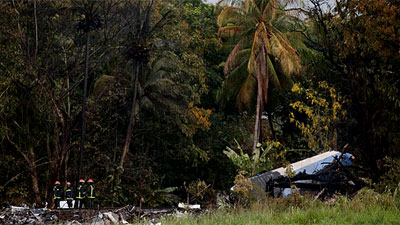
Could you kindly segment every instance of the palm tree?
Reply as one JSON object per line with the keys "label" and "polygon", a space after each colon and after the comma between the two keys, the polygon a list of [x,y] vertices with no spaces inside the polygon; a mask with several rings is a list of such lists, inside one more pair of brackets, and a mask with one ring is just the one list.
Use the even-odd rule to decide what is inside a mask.
{"label": "palm tree", "polygon": [[277,29],[273,24],[279,4],[278,0],[245,0],[239,1],[227,1],[233,3],[232,6],[225,6],[219,14],[218,19],[219,33],[222,38],[233,40],[235,44],[225,63],[224,70],[226,77],[221,90],[218,96],[219,101],[229,101],[232,97],[236,97],[237,105],[240,111],[251,108],[251,104],[256,100],[256,118],[255,123],[253,148],[255,148],[260,141],[261,125],[261,116],[265,106],[268,101],[268,91],[270,81],[274,87],[279,90],[290,82],[290,75],[299,73],[301,68],[301,64],[299,55],[282,32]]}
{"label": "palm tree", "polygon": [[84,18],[80,20],[76,26],[78,30],[86,33],[85,56],[85,68],[84,81],[82,101],[82,118],[81,133],[80,148],[79,163],[78,178],[80,179],[82,174],[83,164],[83,154],[85,146],[86,132],[86,123],[87,99],[89,70],[90,56],[90,43],[91,31],[98,29],[102,26],[102,24],[98,10],[98,6],[95,1],[88,0],[84,0],[80,2],[74,2],[74,4],[83,6],[79,7],[78,8],[80,14],[84,15]]}

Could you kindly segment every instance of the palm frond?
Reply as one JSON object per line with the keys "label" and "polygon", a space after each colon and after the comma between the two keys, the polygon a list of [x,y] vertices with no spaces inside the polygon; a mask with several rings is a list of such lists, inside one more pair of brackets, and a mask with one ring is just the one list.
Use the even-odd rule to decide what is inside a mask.
{"label": "palm frond", "polygon": [[261,15],[261,12],[258,6],[254,0],[245,0],[244,6],[245,8],[245,12],[248,14],[252,14]]}
{"label": "palm frond", "polygon": [[254,70],[254,67],[256,59],[257,56],[262,48],[266,48],[267,51],[269,51],[271,47],[270,46],[270,42],[267,35],[266,30],[264,23],[260,23],[257,27],[253,37],[253,39],[250,57],[249,59],[248,70],[251,74]]}
{"label": "palm frond", "polygon": [[243,4],[242,0],[220,0],[215,4],[214,11],[214,15],[219,15],[223,9],[223,8],[231,6],[238,7],[242,7],[243,5]]}
{"label": "palm frond", "polygon": [[175,57],[170,57],[172,56],[167,57],[163,57],[155,61],[152,66],[152,70],[153,72],[157,72],[161,70],[167,70],[172,68],[176,68],[177,67],[176,63],[178,60],[178,58],[175,54]]}
{"label": "palm frond", "polygon": [[222,5],[220,4],[227,6],[235,6],[239,7],[242,6],[243,2],[243,0],[219,0],[216,5]]}
{"label": "palm frond", "polygon": [[219,28],[218,33],[219,36],[223,38],[231,38],[236,36],[240,36],[241,32],[243,31],[243,27],[241,26],[229,26],[227,27],[223,27]]}
{"label": "palm frond", "polygon": [[151,111],[151,112],[156,114],[157,111],[156,108],[155,104],[146,96],[142,96],[144,97],[140,100],[140,104],[142,108],[147,110]]}
{"label": "palm frond", "polygon": [[179,117],[182,113],[183,112],[188,111],[187,110],[183,101],[181,101],[178,99],[171,98],[167,98],[156,93],[152,93],[150,94],[149,94],[148,98],[152,105],[155,106],[156,110],[158,114],[167,114],[171,115],[175,117]]}
{"label": "palm frond", "polygon": [[166,79],[166,77],[170,74],[163,70],[162,70],[155,72],[150,72],[152,73],[148,74],[144,82],[143,83],[143,87],[145,88],[149,87],[159,80],[160,79]]}
{"label": "palm frond", "polygon": [[175,84],[172,80],[163,78],[164,79],[158,79],[148,85],[148,89],[151,89],[154,93],[158,93],[163,95],[166,96],[175,97],[179,96],[180,92],[180,90],[176,88],[174,88]]}
{"label": "palm frond", "polygon": [[259,34],[263,41],[267,52],[270,52],[271,47],[270,45],[270,41],[268,36],[268,32],[264,22],[263,22],[259,24],[260,30],[261,28],[260,34]]}
{"label": "palm frond", "polygon": [[238,54],[241,49],[242,49],[244,40],[242,39],[237,43],[230,53],[225,63],[224,68],[224,74],[226,75],[236,66],[238,58]]}
{"label": "palm frond", "polygon": [[[224,68],[224,73],[225,75],[230,73],[233,70],[243,63],[245,60],[247,63],[250,53],[251,49],[244,49],[237,52],[235,58],[230,64],[230,65],[226,66],[228,65],[225,63]],[[225,74],[225,69],[226,69],[226,73]],[[225,67],[229,67],[227,68]]]}
{"label": "palm frond", "polygon": [[112,88],[112,87],[116,82],[117,80],[115,76],[105,75],[101,75],[96,81],[94,85],[92,96],[95,100],[97,98],[105,91]]}
{"label": "palm frond", "polygon": [[274,32],[271,33],[271,41],[272,43],[271,52],[274,56],[278,58],[283,72],[289,75],[294,74],[299,74],[301,69],[301,64],[300,57],[296,50],[291,47],[288,41],[280,32],[275,29],[274,28]]}
{"label": "palm frond", "polygon": [[311,50],[305,43],[305,39],[303,34],[299,32],[288,32],[290,33],[285,33],[285,35],[289,41],[291,46],[297,50],[298,51],[307,51],[312,52],[312,48]]}
{"label": "palm frond", "polygon": [[251,109],[251,105],[254,101],[257,94],[257,82],[254,76],[250,75],[247,75],[246,79],[239,91],[236,98],[236,103],[240,112],[242,112],[246,109]]}
{"label": "palm frond", "polygon": [[152,85],[156,82],[161,79],[169,79],[173,80],[177,75],[176,70],[176,68],[179,68],[178,61],[179,63],[179,59],[178,57],[175,53],[167,51],[163,51],[163,56],[150,61],[149,70],[147,72],[142,74],[139,79],[140,79],[142,84],[143,84],[144,89]]}
{"label": "palm frond", "polygon": [[226,78],[223,83],[222,88],[219,92],[217,96],[217,102],[223,104],[228,101],[230,101],[230,99],[237,94],[246,78],[248,73],[247,70],[247,61],[242,62],[235,70],[234,70],[227,75]]}
{"label": "palm frond", "polygon": [[269,73],[269,79],[272,83],[274,87],[278,90],[281,90],[281,84],[278,75],[272,62],[270,56],[267,56],[267,65]]}
{"label": "palm frond", "polygon": [[263,11],[263,17],[264,19],[268,19],[270,21],[274,19],[275,17],[276,12],[277,4],[276,0],[268,0],[268,2],[266,6]]}
{"label": "palm frond", "polygon": [[278,74],[278,78],[280,83],[280,87],[283,88],[288,88],[292,87],[293,83],[293,81],[290,75],[285,73],[279,72],[281,73],[276,73]]}
{"label": "palm frond", "polygon": [[232,23],[236,21],[240,21],[240,18],[243,17],[244,13],[244,11],[242,8],[234,7],[225,7],[218,16],[217,20],[217,24],[219,27],[223,27],[230,23]]}

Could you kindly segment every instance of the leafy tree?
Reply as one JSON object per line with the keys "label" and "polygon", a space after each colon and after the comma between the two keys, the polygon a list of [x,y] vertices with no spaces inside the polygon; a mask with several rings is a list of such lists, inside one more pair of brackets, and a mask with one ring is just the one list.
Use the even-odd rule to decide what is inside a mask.
{"label": "leafy tree", "polygon": [[[39,166],[43,165],[43,151],[39,150],[45,146],[44,136],[46,138],[46,122],[49,111],[47,99],[39,97],[44,93],[38,86],[38,80],[40,68],[42,68],[42,60],[41,48],[44,43],[43,39],[39,38],[38,31],[38,26],[43,27],[43,32],[46,33],[49,26],[41,19],[41,15],[38,11],[38,3],[35,1],[30,3],[16,2],[6,2],[1,4],[0,9],[6,20],[1,22],[2,54],[0,58],[3,69],[0,75],[3,81],[1,87],[4,96],[1,100],[2,109],[0,126],[2,141],[5,142],[5,146],[14,149],[18,154],[17,158],[22,158],[24,162],[24,166],[19,167],[22,171],[18,174],[23,174],[30,178],[31,182],[27,182],[31,188],[33,198],[34,202],[40,204],[42,198],[41,194],[40,175],[41,170]],[[28,9],[31,9],[31,14],[29,15]],[[47,7],[44,3],[42,7]]]}
{"label": "leafy tree", "polygon": [[294,84],[291,91],[298,94],[298,100],[289,104],[292,109],[290,113],[290,122],[295,124],[297,128],[301,130],[302,135],[306,141],[310,150],[317,152],[324,150],[338,150],[338,126],[340,122],[346,119],[346,110],[343,109],[346,102],[336,91],[333,87],[331,87],[325,82],[319,82],[317,87],[304,88],[298,83]]}
{"label": "leafy tree", "polygon": [[351,0],[339,1],[335,9],[329,11],[323,10],[322,1],[313,1],[314,6],[309,14],[314,24],[308,29],[307,35],[310,45],[322,53],[329,64],[332,76],[327,76],[328,81],[334,83],[339,91],[350,101],[348,110],[350,120],[347,124],[347,132],[342,135],[350,144],[351,150],[366,169],[366,175],[372,177],[376,183],[385,172],[384,162],[385,156],[398,158],[398,133],[399,85],[399,77],[398,73],[399,61],[398,53],[399,45],[399,35],[396,31],[399,27],[399,7],[398,3],[391,1],[371,0],[367,1]]}
{"label": "leafy tree", "polygon": [[[1,7],[8,22],[0,25],[8,28],[2,30],[3,44],[8,43],[12,45],[2,45],[3,50],[16,60],[9,60],[2,58],[3,65],[7,68],[1,76],[9,76],[9,82],[4,83],[7,96],[6,105],[11,99],[15,104],[2,119],[2,129],[7,132],[2,133],[2,140],[29,153],[26,158],[30,160],[26,165],[31,165],[28,171],[37,181],[32,180],[32,187],[36,202],[41,203],[39,197],[46,195],[51,203],[51,187],[56,179],[65,180],[72,180],[74,170],[69,170],[69,164],[74,169],[75,161],[69,161],[74,144],[76,127],[82,117],[82,110],[79,106],[82,91],[80,84],[83,80],[81,75],[85,74],[85,70],[81,65],[86,55],[82,53],[83,46],[87,43],[80,33],[76,31],[75,21],[79,19],[82,14],[76,11],[77,7],[72,7],[71,1],[59,2],[37,1],[28,2],[16,1],[2,3]],[[97,66],[102,63],[101,59],[105,46],[109,49],[114,46],[107,45],[108,41],[116,37],[123,26],[115,26],[116,19],[107,17],[120,9],[121,5],[113,1],[107,1],[98,8],[107,21],[106,26],[102,27],[101,32],[91,37],[87,50],[95,49],[89,54],[93,60],[84,67],[93,71],[94,76],[88,79],[87,87],[94,83]],[[22,129],[17,129],[9,125],[9,121],[13,121],[14,115],[24,115],[18,123]],[[88,110],[97,102],[96,98],[87,106]],[[9,61],[19,62],[17,64],[3,64]],[[30,138],[21,139],[25,134],[29,134]],[[112,53],[107,55],[112,59]],[[22,113],[16,114],[20,109]],[[29,147],[25,145],[30,142]]]}
{"label": "leafy tree", "polygon": [[285,35],[276,28],[273,23],[275,17],[279,2],[274,0],[265,1],[246,0],[240,3],[240,7],[231,6],[227,6],[223,8],[218,17],[219,32],[222,37],[230,37],[238,41],[225,62],[224,73],[226,76],[219,98],[223,101],[236,97],[236,101],[240,111],[244,111],[245,108],[251,109],[256,95],[256,117],[254,129],[254,133],[253,150],[260,141],[261,127],[261,117],[264,110],[264,106],[268,101],[268,97],[270,81],[278,91],[289,79],[290,75],[299,73],[301,67],[299,54],[291,46]]}
{"label": "leafy tree", "polygon": [[[143,153],[151,161],[157,161],[157,166],[150,165],[146,170],[153,170],[155,174],[166,178],[155,181],[151,188],[158,189],[163,185],[175,186],[177,182],[169,182],[169,170],[162,169],[173,163],[172,159],[179,159],[181,164],[189,163],[207,157],[204,151],[195,146],[192,136],[199,131],[209,129],[210,125],[209,118],[211,111],[198,106],[200,99],[200,93],[205,93],[204,75],[205,67],[200,53],[192,49],[189,33],[191,30],[184,21],[177,23],[183,14],[169,3],[157,2],[152,6],[149,23],[157,22],[166,23],[155,28],[151,36],[142,36],[147,38],[145,55],[141,55],[132,49],[135,45],[128,45],[125,49],[128,53],[112,60],[104,68],[107,74],[100,77],[95,84],[93,92],[95,97],[105,87],[111,87],[100,99],[99,104],[90,115],[89,129],[94,138],[89,143],[89,150],[96,152],[95,163],[89,166],[104,175],[99,178],[108,184],[113,193],[112,199],[114,204],[124,204],[130,201],[141,200],[131,195],[132,191],[138,193],[139,189],[133,191],[132,182],[141,178],[132,173],[138,165],[142,163],[136,156]],[[131,140],[129,149],[125,152],[128,129],[124,124],[131,119],[132,111],[132,101],[136,92],[136,97],[134,109],[134,123],[131,128]],[[103,168],[96,168],[96,164],[102,157],[110,159]],[[140,69],[137,75],[136,61],[140,61]],[[122,151],[118,150],[118,146],[125,146]],[[119,165],[124,157],[123,168]],[[175,174],[173,179],[182,178]],[[132,41],[130,34],[126,39]],[[184,154],[188,159],[182,160]],[[168,18],[162,17],[168,13]],[[163,19],[169,20],[167,24]],[[109,138],[111,133],[114,138]]]}

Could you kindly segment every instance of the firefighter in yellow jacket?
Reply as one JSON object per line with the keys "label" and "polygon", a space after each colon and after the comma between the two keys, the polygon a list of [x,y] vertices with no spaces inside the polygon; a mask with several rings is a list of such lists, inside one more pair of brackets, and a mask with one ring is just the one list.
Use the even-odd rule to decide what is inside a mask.
{"label": "firefighter in yellow jacket", "polygon": [[83,206],[83,201],[85,197],[85,190],[84,185],[85,181],[84,179],[80,179],[78,185],[76,195],[75,208],[77,208],[81,209]]}
{"label": "firefighter in yellow jacket", "polygon": [[71,186],[71,183],[69,182],[67,182],[67,187],[65,191],[65,198],[67,202],[68,206],[68,208],[72,208],[73,194],[73,190]]}
{"label": "firefighter in yellow jacket", "polygon": [[60,204],[61,194],[60,182],[58,181],[56,181],[54,186],[53,189],[53,196],[55,204],[55,208],[58,209],[60,208]]}
{"label": "firefighter in yellow jacket", "polygon": [[91,179],[89,179],[88,182],[87,194],[86,195],[88,199],[88,206],[89,208],[93,208],[94,206],[94,201],[96,197],[95,186],[94,188],[93,180]]}

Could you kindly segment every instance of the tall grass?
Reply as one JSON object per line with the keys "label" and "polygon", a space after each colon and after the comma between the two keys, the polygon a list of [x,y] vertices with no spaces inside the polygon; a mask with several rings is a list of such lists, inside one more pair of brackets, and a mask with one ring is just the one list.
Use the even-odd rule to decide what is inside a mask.
{"label": "tall grass", "polygon": [[319,201],[315,201],[308,197],[300,196],[283,199],[265,199],[255,202],[249,207],[245,209],[223,209],[213,211],[196,216],[191,215],[185,218],[179,218],[172,216],[161,221],[162,225],[174,224],[175,225],[189,225],[200,224],[207,225],[230,224],[238,225],[241,224],[245,225],[268,224],[400,224],[400,199],[394,197],[388,194],[379,194],[367,189],[363,189],[355,196],[351,199],[344,197],[339,197],[333,202],[329,204]]}

